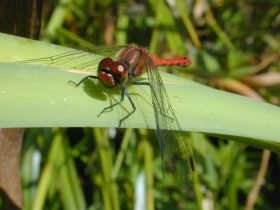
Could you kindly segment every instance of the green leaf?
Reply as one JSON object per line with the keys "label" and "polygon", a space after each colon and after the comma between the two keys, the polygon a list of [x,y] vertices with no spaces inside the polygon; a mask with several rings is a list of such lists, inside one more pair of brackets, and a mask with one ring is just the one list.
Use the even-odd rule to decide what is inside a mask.
{"label": "green leaf", "polygon": [[[0,108],[0,127],[53,127],[57,126],[64,127],[76,126],[83,127],[87,126],[102,127],[117,127],[120,119],[132,109],[127,99],[119,106],[98,116],[101,110],[119,99],[120,95],[120,88],[106,89],[95,81],[87,81],[77,88],[68,83],[69,80],[77,82],[90,72],[71,72],[71,70],[46,66],[39,66],[27,64],[0,63],[0,95],[1,99]],[[218,90],[181,78],[168,74],[162,73],[162,77],[170,98],[173,108],[180,123],[182,130],[210,133],[215,135],[230,136],[238,140],[246,139],[252,145],[269,147],[275,150],[279,150],[280,111],[278,107],[265,103],[257,102],[248,98]],[[14,61],[24,59],[36,58],[58,54],[69,49],[7,35],[0,34],[0,61]],[[136,112],[123,123],[122,127],[141,128],[155,128],[154,117],[149,87],[131,85],[128,89],[137,107]],[[144,73],[143,78],[147,77]]]}
{"label": "green leaf", "polygon": [[203,61],[206,68],[209,72],[213,74],[218,73],[221,68],[221,67],[217,59],[213,56],[209,54],[208,54],[205,50],[202,54]]}

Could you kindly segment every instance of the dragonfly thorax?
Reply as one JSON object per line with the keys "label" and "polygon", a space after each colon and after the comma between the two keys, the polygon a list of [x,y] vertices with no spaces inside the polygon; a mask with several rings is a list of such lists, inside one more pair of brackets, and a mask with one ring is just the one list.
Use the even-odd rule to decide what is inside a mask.
{"label": "dragonfly thorax", "polygon": [[98,77],[100,82],[106,87],[112,88],[115,87],[120,84],[124,84],[127,80],[128,76],[127,69],[126,65],[121,62],[117,61],[114,61],[110,58],[105,58],[99,63],[98,68]]}
{"label": "dragonfly thorax", "polygon": [[136,47],[132,45],[128,45],[127,47],[123,49],[119,55],[119,61],[120,61],[125,64],[126,64],[128,71],[128,80],[131,80],[139,76],[145,72],[146,72],[149,67],[152,68],[153,66],[153,62],[148,51],[146,49],[138,47]]}

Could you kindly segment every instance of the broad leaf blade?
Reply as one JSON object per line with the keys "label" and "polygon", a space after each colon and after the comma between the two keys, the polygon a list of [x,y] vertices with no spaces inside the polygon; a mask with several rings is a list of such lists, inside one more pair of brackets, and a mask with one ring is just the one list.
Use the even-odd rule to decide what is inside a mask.
{"label": "broad leaf blade", "polygon": [[[96,81],[88,81],[77,88],[68,83],[69,80],[78,81],[83,78],[86,72],[75,73],[66,69],[56,68],[48,66],[37,66],[25,64],[0,63],[0,93],[1,97],[0,110],[0,127],[32,127],[61,126],[65,127],[76,126],[116,127],[119,121],[131,108],[127,100],[119,107],[98,117],[99,112],[105,107],[119,99],[120,88],[107,90]],[[249,143],[258,146],[271,146],[277,149],[280,138],[279,134],[280,126],[280,109],[272,105],[255,101],[238,95],[216,90],[182,78],[162,73],[162,77],[176,115],[183,130],[210,133],[218,135],[234,136],[244,142],[242,139],[250,139]],[[1,34],[1,42],[0,57],[1,61],[16,61],[54,55],[69,49],[23,39]],[[138,111],[123,123],[123,127],[143,128],[155,128],[154,117],[149,87],[131,86],[129,89]],[[266,140],[265,144],[259,143]]]}

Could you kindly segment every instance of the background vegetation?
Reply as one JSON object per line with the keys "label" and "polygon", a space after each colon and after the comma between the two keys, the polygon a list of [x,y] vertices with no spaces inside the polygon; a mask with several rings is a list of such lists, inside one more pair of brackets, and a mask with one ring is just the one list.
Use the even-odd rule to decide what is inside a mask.
{"label": "background vegetation", "polygon": [[[268,169],[265,165],[269,160],[270,153],[225,139],[221,139],[198,133],[190,133],[189,137],[193,139],[199,178],[198,188],[194,187],[187,191],[175,185],[171,176],[162,177],[160,153],[154,130],[91,128],[38,128],[26,130],[22,156],[22,173],[24,200],[24,209],[71,209],[140,209],[142,203],[148,209],[250,209],[249,194],[258,181],[262,187],[260,191],[254,190],[256,200],[255,209],[280,209],[279,196],[279,155],[272,154]],[[143,46],[163,57],[171,57],[175,55],[188,55],[194,63],[187,70],[172,68],[172,73],[198,81],[202,83],[279,105],[279,92],[280,4],[279,0],[247,0],[229,1],[217,0],[137,1],[118,1],[62,0],[60,1],[49,1],[45,4],[41,39],[47,41],[76,48],[87,48],[107,44],[124,44],[133,42]],[[144,174],[149,183],[145,196],[141,192],[144,181]],[[262,172],[257,180],[257,173]]]}

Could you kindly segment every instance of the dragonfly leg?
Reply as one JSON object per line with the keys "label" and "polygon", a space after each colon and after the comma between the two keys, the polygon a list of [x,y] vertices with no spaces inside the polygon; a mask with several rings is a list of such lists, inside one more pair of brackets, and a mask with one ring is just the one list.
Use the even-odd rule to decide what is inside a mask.
{"label": "dragonfly leg", "polygon": [[82,79],[77,83],[71,80],[68,81],[68,83],[74,85],[76,87],[77,87],[85,81],[85,80],[90,79],[99,79],[97,78],[99,77],[90,75],[88,76],[87,76]]}
{"label": "dragonfly leg", "polygon": [[113,108],[114,106],[118,105],[124,101],[124,96],[126,95],[128,98],[133,109],[131,112],[130,112],[124,117],[119,121],[119,127],[121,126],[122,122],[126,119],[136,111],[136,107],[127,90],[125,86],[122,86],[121,95],[120,101],[117,102],[109,106],[104,108],[98,115],[99,116],[106,111]]}
{"label": "dragonfly leg", "polygon": [[104,108],[98,115],[98,117],[106,111],[113,108],[114,106],[119,105],[122,101],[123,103],[124,97],[124,92],[122,88],[120,101],[116,102],[117,103],[112,104],[109,106]]}
{"label": "dragonfly leg", "polygon": [[119,127],[120,127],[122,122],[130,116],[136,111],[136,107],[132,99],[125,86],[122,87],[122,92],[126,95],[129,100],[133,110],[130,112],[124,117],[119,121]]}
{"label": "dragonfly leg", "polygon": [[[158,105],[159,103],[158,98],[153,96],[156,96],[156,94],[154,89],[152,85],[148,82],[144,82],[136,81],[137,82],[132,82],[131,85],[144,85],[149,86],[152,92],[152,97],[154,97],[156,99],[157,103]],[[168,118],[172,123],[174,120],[173,118],[165,114],[163,110],[161,110],[161,106],[159,106],[160,112],[160,114],[164,117]]]}

